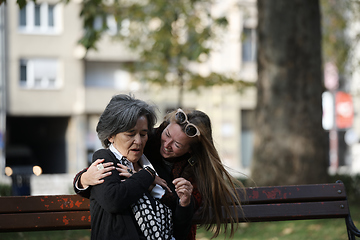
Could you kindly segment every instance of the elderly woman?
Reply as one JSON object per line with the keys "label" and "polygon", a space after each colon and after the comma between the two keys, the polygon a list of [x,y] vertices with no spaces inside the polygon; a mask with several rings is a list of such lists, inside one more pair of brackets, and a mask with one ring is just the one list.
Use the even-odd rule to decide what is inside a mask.
{"label": "elderly woman", "polygon": [[[114,165],[118,164],[120,174],[112,174],[105,179],[103,183],[92,187],[90,192],[91,234],[91,239],[118,239],[141,240],[160,239],[165,240],[174,239],[172,215],[172,210],[158,201],[166,191],[160,185],[166,186],[164,180],[160,179],[143,153],[145,145],[148,139],[148,135],[156,121],[156,116],[153,108],[144,102],[125,95],[118,95],[113,97],[100,117],[96,130],[99,138],[105,148],[95,152],[92,160],[103,159],[104,165],[100,164],[95,165],[99,170],[110,164]],[[192,216],[190,207],[188,220],[187,227]],[[191,193],[186,197],[190,198]]]}
{"label": "elderly woman", "polygon": [[[222,163],[213,142],[212,133],[211,122],[208,116],[203,112],[196,110],[189,111],[178,109],[165,116],[165,119],[159,127],[149,134],[149,140],[144,151],[146,155],[160,176],[165,180],[171,189],[174,189],[171,183],[178,184],[178,178],[186,178],[190,183],[185,183],[178,189],[183,189],[186,194],[191,190],[195,204],[194,211],[199,210],[198,212],[205,221],[204,227],[208,230],[212,230],[215,238],[219,233],[222,227],[221,223],[224,217],[222,211],[229,213],[232,206],[240,204],[240,198],[235,189],[238,186],[242,186],[242,184],[231,176]],[[109,170],[115,167],[108,165],[99,172],[95,166],[103,160],[99,159],[91,165],[89,169],[81,171],[75,178],[75,183],[82,176],[79,182],[86,186],[100,184],[110,175]],[[238,225],[236,216],[229,219],[229,225],[225,223],[225,231],[230,229],[230,235],[233,235]],[[167,204],[176,204],[176,197],[174,192],[167,192],[161,200]],[[196,225],[193,225],[186,239],[191,240],[196,240]],[[78,188],[74,187],[76,192],[86,197],[88,190],[82,191]],[[227,206],[222,210],[221,205]],[[231,204],[226,204],[229,200]],[[173,228],[177,228],[176,223]],[[199,208],[202,204],[203,208]]]}

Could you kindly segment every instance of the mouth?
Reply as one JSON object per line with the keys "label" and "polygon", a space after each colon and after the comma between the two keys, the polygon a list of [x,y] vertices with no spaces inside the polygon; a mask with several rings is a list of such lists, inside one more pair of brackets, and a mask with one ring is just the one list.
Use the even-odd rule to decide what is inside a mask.
{"label": "mouth", "polygon": [[140,153],[141,152],[140,149],[131,149],[132,152],[136,153]]}
{"label": "mouth", "polygon": [[171,152],[171,149],[164,147],[163,150],[164,152],[169,153]]}

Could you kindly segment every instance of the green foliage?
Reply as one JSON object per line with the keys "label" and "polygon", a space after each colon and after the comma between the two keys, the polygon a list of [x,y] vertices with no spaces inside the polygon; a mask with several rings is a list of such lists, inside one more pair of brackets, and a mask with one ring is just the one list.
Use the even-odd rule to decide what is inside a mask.
{"label": "green foliage", "polygon": [[[18,0],[16,1],[20,9],[21,9],[26,6],[27,2],[27,0]],[[0,0],[0,5],[7,2],[6,1],[6,0]],[[32,1],[36,2],[36,0],[32,0]]]}
{"label": "green foliage", "polygon": [[[191,65],[204,63],[208,58],[213,46],[220,41],[219,35],[225,31],[228,23],[225,16],[213,17],[210,12],[213,2],[206,0],[190,0],[168,1],[157,0],[151,1],[134,1],[120,0],[108,2],[100,0],[84,0],[81,15],[84,21],[85,32],[80,42],[87,49],[96,49],[96,45],[101,37],[108,29],[106,18],[113,15],[119,28],[115,38],[139,54],[139,61],[130,66],[130,70],[135,73],[138,79],[162,85],[173,85],[189,89],[196,89],[201,86],[209,86],[235,83],[239,88],[249,85],[234,74],[228,76],[212,73],[206,76],[200,76],[196,70],[190,70]],[[98,18],[102,18],[102,26],[95,28],[94,23]]]}
{"label": "green foliage", "polygon": [[331,0],[321,0],[322,22],[322,42],[323,56],[324,62],[333,62],[337,67],[340,74],[346,74],[346,67],[349,62],[349,58],[351,51],[351,44],[350,39],[346,31],[349,26],[351,19],[349,14],[352,10],[352,1],[348,0],[341,1]]}
{"label": "green foliage", "polygon": [[[151,1],[147,0],[115,0],[111,1],[101,0],[83,0],[80,15],[83,21],[84,33],[79,41],[87,50],[92,49],[97,50],[96,45],[109,28],[107,20],[109,16],[113,16],[117,24],[118,30],[114,38],[138,54],[139,60],[132,64],[127,64],[128,69],[140,80],[162,85],[172,85],[192,90],[197,89],[201,86],[207,86],[230,84],[241,90],[245,87],[255,85],[239,79],[239,72],[229,74],[211,73],[207,75],[199,75],[197,69],[200,64],[207,61],[213,48],[221,41],[221,37],[226,29],[228,22],[225,16],[214,17],[210,12],[215,2],[211,0],[185,0],[171,1],[155,0]],[[27,0],[16,0],[19,6],[24,8]],[[94,26],[101,18],[102,26]],[[66,4],[72,0],[60,0]]]}
{"label": "green foliage", "polygon": [[11,185],[8,185],[0,184],[0,196],[11,196]]}

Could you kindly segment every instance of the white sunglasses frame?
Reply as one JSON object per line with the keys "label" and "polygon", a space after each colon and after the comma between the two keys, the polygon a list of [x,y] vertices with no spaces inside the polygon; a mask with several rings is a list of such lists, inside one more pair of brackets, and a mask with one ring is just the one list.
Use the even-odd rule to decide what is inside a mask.
{"label": "white sunglasses frame", "polygon": [[[189,137],[193,137],[200,136],[200,132],[198,128],[197,128],[195,124],[189,122],[188,119],[187,114],[180,108],[178,108],[177,112],[175,114],[175,121],[179,124],[183,124],[187,123],[186,124],[184,128],[184,131],[187,136]],[[195,128],[196,129],[196,133],[192,136],[188,135],[186,131],[186,128],[189,126],[191,126]],[[181,122],[177,121],[176,117],[178,113],[180,113],[184,114],[185,118],[185,120]]]}

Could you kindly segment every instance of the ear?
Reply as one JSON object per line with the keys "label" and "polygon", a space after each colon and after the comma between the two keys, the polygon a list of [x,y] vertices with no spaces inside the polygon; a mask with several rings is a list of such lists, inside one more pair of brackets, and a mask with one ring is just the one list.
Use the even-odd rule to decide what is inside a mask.
{"label": "ear", "polygon": [[112,143],[114,142],[114,136],[112,136],[108,138],[109,142]]}

